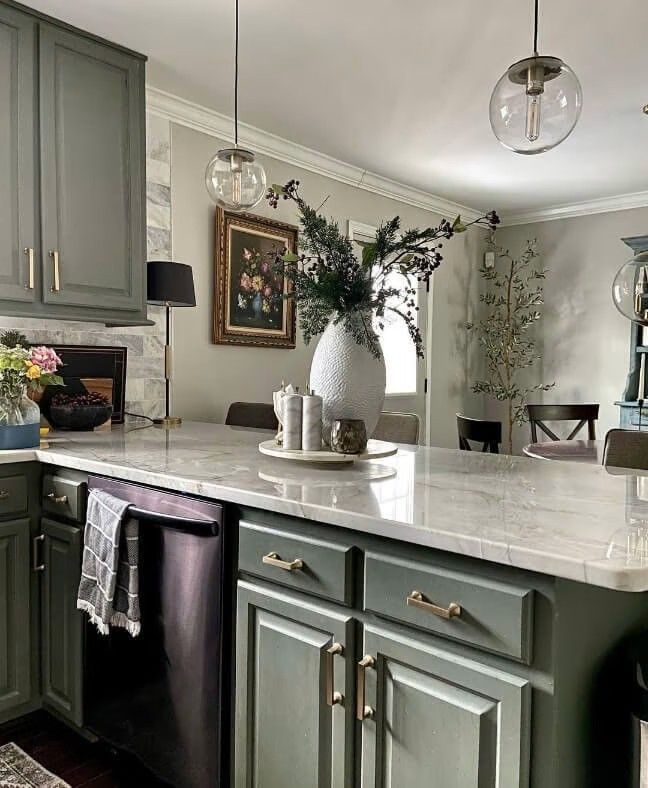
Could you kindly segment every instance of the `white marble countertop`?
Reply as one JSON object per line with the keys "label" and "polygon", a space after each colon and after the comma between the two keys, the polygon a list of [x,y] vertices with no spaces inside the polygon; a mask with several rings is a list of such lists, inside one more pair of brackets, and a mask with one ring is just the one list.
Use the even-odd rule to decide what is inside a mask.
{"label": "white marble countertop", "polygon": [[[256,447],[269,433],[202,423],[184,423],[180,429],[168,431],[152,428],[115,429],[110,432],[53,434],[39,449],[0,453],[0,462],[36,460],[295,516],[618,590],[648,591],[648,478],[609,473],[602,467],[433,448],[401,447],[397,456],[340,469],[319,469],[262,456]],[[642,500],[642,488],[646,488],[646,501]]]}

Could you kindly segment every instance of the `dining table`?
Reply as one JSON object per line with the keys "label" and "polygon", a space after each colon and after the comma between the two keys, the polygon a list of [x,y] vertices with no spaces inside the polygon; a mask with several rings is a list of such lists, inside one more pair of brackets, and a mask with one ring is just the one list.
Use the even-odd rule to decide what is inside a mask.
{"label": "dining table", "polygon": [[571,440],[546,441],[527,444],[523,449],[523,453],[527,456],[535,459],[565,461],[593,464],[602,464],[605,440],[583,440],[573,439]]}

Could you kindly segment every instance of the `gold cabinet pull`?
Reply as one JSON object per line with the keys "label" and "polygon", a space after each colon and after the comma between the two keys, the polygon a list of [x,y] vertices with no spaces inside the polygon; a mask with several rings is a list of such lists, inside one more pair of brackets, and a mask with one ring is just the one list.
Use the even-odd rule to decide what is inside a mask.
{"label": "gold cabinet pull", "polygon": [[51,492],[47,494],[47,498],[51,501],[56,504],[68,504],[68,495],[62,495],[58,496],[55,492]]}
{"label": "gold cabinet pull", "polygon": [[337,704],[342,704],[344,700],[343,694],[334,690],[334,657],[337,655],[342,655],[344,651],[343,645],[335,641],[326,651],[325,655],[326,661],[326,679],[325,683],[326,689],[326,704],[332,707]]}
{"label": "gold cabinet pull", "polygon": [[24,252],[27,256],[28,262],[28,282],[25,286],[25,289],[33,290],[35,286],[34,252],[34,248],[30,247],[24,248]]}
{"label": "gold cabinet pull", "polygon": [[45,567],[45,563],[39,562],[39,550],[38,546],[39,542],[44,542],[45,538],[45,534],[39,534],[33,538],[32,553],[32,567],[33,571],[37,572],[44,571]]}
{"label": "gold cabinet pull", "polygon": [[367,719],[372,719],[374,715],[374,709],[370,706],[366,705],[365,697],[366,691],[366,669],[375,667],[375,659],[369,655],[365,655],[357,664],[357,681],[356,710],[356,718],[360,721]]}
{"label": "gold cabinet pull", "polygon": [[446,608],[425,600],[421,591],[413,590],[407,597],[406,604],[433,614],[446,620],[449,620],[461,616],[462,608],[458,603],[452,602]]}
{"label": "gold cabinet pull", "polygon": [[274,552],[270,552],[262,557],[262,563],[268,565],[290,572],[297,570],[303,569],[304,563],[301,559],[297,558],[291,561],[286,561],[281,559],[278,553]]}
{"label": "gold cabinet pull", "polygon": [[53,261],[53,283],[51,287],[51,292],[58,293],[60,290],[60,275],[59,254],[59,250],[50,250],[49,254]]}
{"label": "gold cabinet pull", "polygon": [[10,498],[10,492],[6,490],[0,490],[0,501],[2,501],[6,500]]}

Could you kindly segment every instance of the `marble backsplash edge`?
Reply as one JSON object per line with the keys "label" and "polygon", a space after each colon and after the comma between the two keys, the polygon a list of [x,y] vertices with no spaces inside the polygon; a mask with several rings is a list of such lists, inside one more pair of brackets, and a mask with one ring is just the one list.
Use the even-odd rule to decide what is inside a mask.
{"label": "marble backsplash edge", "polygon": [[[154,326],[109,328],[100,324],[51,320],[0,317],[0,330],[13,329],[22,331],[33,344],[58,344],[124,346],[127,351],[126,410],[153,418],[164,415],[165,403],[164,359],[164,311],[161,307],[148,307],[148,317],[155,322]],[[170,121],[148,113],[146,142],[147,158],[147,259],[172,259]]]}

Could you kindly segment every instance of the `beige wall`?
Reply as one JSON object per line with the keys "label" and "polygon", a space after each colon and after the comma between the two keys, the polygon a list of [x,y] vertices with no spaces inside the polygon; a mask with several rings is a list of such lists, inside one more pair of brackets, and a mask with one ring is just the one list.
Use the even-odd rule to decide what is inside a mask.
{"label": "beige wall", "polygon": [[[521,251],[526,239],[537,238],[544,265],[550,269],[545,286],[545,311],[539,330],[539,346],[544,354],[544,359],[533,381],[557,382],[554,389],[536,398],[537,402],[597,402],[601,404],[598,434],[602,438],[608,429],[619,424],[618,408],[613,405],[623,392],[628,366],[630,323],[617,312],[611,298],[611,287],[614,276],[621,265],[632,256],[631,250],[620,241],[621,237],[640,235],[648,232],[648,208],[643,208],[504,228],[498,232],[498,242],[515,254]],[[524,427],[519,431],[517,447],[529,441],[528,428]],[[499,412],[490,404],[486,411],[493,417]]]}
{"label": "beige wall", "polygon": [[[223,420],[229,403],[236,400],[270,401],[272,390],[284,379],[305,385],[314,346],[305,347],[300,337],[295,350],[267,349],[215,345],[211,342],[214,229],[214,208],[204,187],[204,171],[207,161],[220,146],[217,139],[181,126],[172,125],[172,142],[173,259],[193,265],[198,303],[197,309],[179,309],[175,311],[175,357],[174,410],[183,417],[219,422]],[[475,264],[482,235],[477,231],[471,238],[457,237],[448,246],[446,264],[436,273],[433,291],[431,372],[432,412],[431,437],[434,444],[454,446],[456,442],[455,412],[467,408],[466,400],[473,401],[466,384],[466,352],[463,326],[476,299]],[[348,218],[373,225],[396,214],[401,216],[404,227],[429,225],[438,221],[437,215],[371,193],[266,157],[260,157],[268,175],[268,183],[284,182],[293,177],[301,180],[303,196],[312,204],[318,204],[329,195],[324,212],[336,218],[345,232]],[[298,222],[292,205],[282,202],[275,212],[262,203],[254,212],[292,223]]]}

